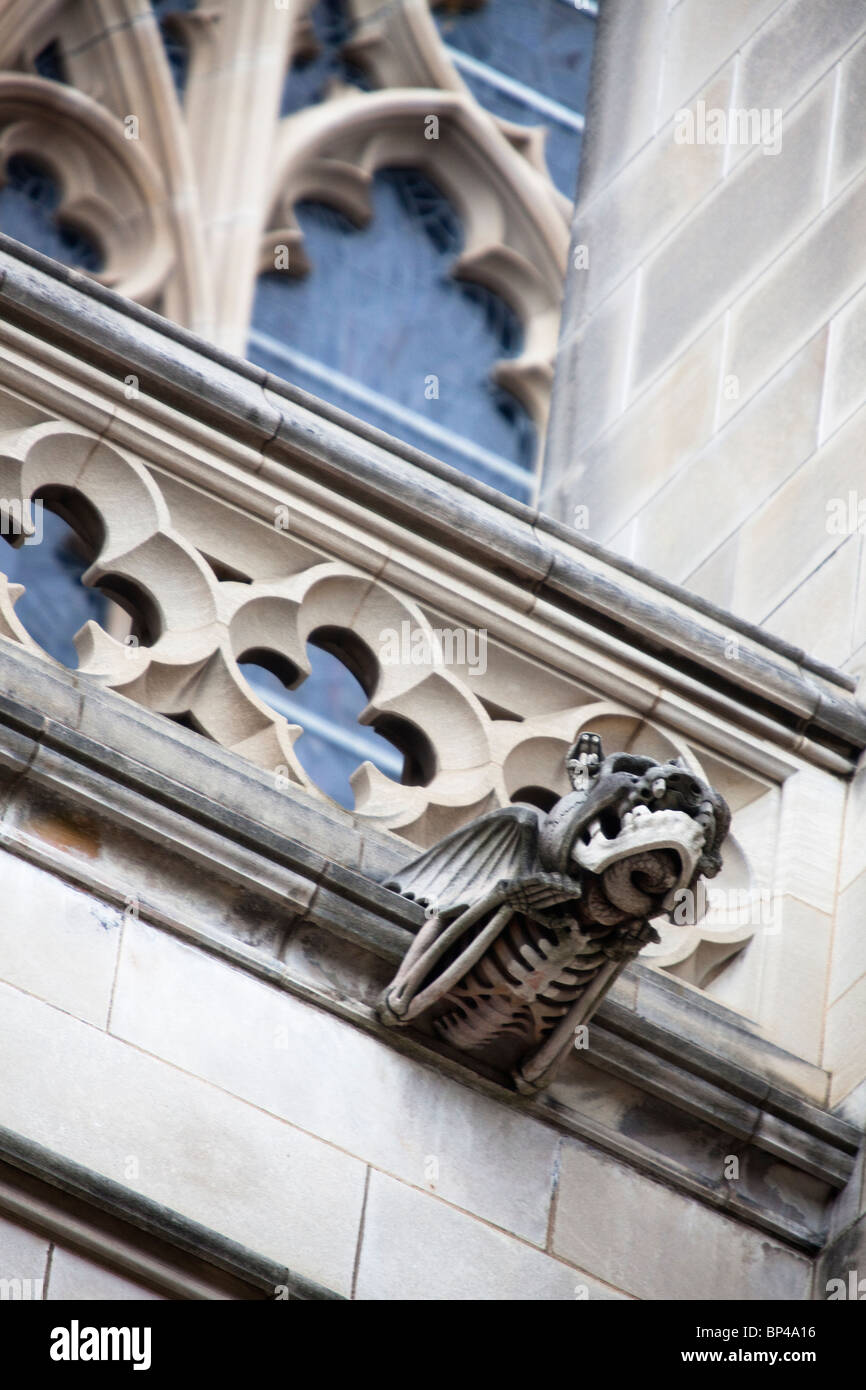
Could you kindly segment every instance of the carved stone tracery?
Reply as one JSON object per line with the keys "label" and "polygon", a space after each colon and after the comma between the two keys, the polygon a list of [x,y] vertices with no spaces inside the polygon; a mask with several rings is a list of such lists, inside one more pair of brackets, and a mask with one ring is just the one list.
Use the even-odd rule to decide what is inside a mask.
{"label": "carved stone tracery", "polygon": [[[0,497],[46,498],[75,524],[80,513],[95,549],[84,582],[100,587],[131,614],[134,638],[123,641],[90,620],[76,638],[82,673],[154,711],[182,721],[286,781],[318,793],[295,751],[304,730],[274,711],[251,687],[242,668],[246,660],[268,663],[293,685],[308,674],[307,642],[312,639],[352,649],[355,666],[363,665],[368,704],[360,719],[386,732],[399,728],[403,749],[423,772],[401,783],[365,761],[352,776],[358,820],[396,833],[422,849],[478,817],[527,800],[547,809],[568,790],[562,762],[576,734],[592,729],[623,748],[639,747],[662,764],[681,759],[704,784],[712,781],[693,746],[609,700],[598,700],[574,685],[571,700],[552,712],[534,712],[539,671],[488,636],[493,671],[482,677],[444,661],[434,617],[402,591],[358,566],[283,541],[287,573],[281,578],[217,578],[235,571],[235,551],[224,544],[234,534],[199,518],[198,546],[175,525],[157,474],[123,450],[81,428],[48,420],[0,436]],[[658,963],[697,983],[752,937],[754,925],[714,921],[711,911],[704,922],[663,926],[660,941],[648,948]],[[22,587],[0,580],[0,634],[32,650],[39,650],[14,611]],[[748,890],[752,876],[737,842],[729,836],[723,886]],[[513,673],[508,682],[523,691],[516,710],[498,709],[488,698],[505,690],[493,673],[506,657]],[[409,660],[386,661],[384,637],[405,629],[421,638]],[[243,546],[252,557],[266,535],[259,522]],[[764,790],[759,784],[731,783],[736,795],[748,800]]]}
{"label": "carved stone tracery", "polygon": [[[445,49],[425,0],[404,0],[390,7],[354,0],[347,6],[354,28],[346,53],[369,71],[375,91],[333,86],[326,99],[286,118],[278,114],[281,85],[295,55],[309,45],[309,0],[287,8],[212,0],[174,18],[190,52],[187,90],[178,99],[154,15],[136,0],[79,0],[76,4],[17,7],[18,45],[11,20],[0,27],[7,62],[26,66],[49,40],[56,40],[70,85],[16,72],[0,75],[0,157],[22,148],[49,161],[63,188],[63,215],[79,222],[107,251],[101,281],[212,338],[235,352],[245,350],[256,273],[274,266],[274,244],[285,244],[296,253],[291,273],[303,269],[304,259],[294,206],[302,198],[322,199],[361,224],[370,217],[369,187],[377,169],[397,165],[425,170],[453,203],[465,225],[465,248],[453,271],[502,295],[524,323],[525,342],[521,356],[496,363],[492,376],[523,403],[542,437],[547,417],[568,241],[569,202],[556,190],[543,163],[543,132],[520,127],[487,113],[463,81]],[[428,116],[439,121],[438,140],[426,139]],[[134,118],[133,139],[124,123]]]}
{"label": "carved stone tracery", "polygon": [[[106,253],[101,281],[240,352],[245,345],[255,273],[273,262],[274,241],[302,246],[294,208],[303,197],[325,199],[359,222],[370,216],[370,184],[378,169],[401,164],[426,170],[453,202],[465,225],[465,247],[454,271],[508,298],[525,326],[524,352],[497,365],[496,374],[544,430],[568,237],[568,205],[545,171],[542,136],[489,114],[468,89],[439,37],[426,0],[350,0],[354,30],[347,52],[370,73],[376,91],[335,86],[323,102],[281,119],[278,98],[286,70],[303,44],[309,0],[288,9],[211,0],[177,20],[190,50],[188,85],[182,100],[176,95],[154,15],[140,0],[80,0],[76,3],[9,4],[0,18],[0,58],[12,71],[0,75],[0,163],[16,152],[44,158],[61,183],[63,214],[96,236]],[[307,671],[306,643],[324,628],[364,644],[371,657],[364,722],[400,732],[432,751],[423,775],[401,784],[366,762],[353,776],[357,815],[423,848],[477,817],[529,797],[548,807],[565,791],[561,763],[577,729],[600,728],[611,745],[627,748],[633,738],[659,758],[681,757],[701,777],[700,753],[569,678],[567,695],[539,713],[532,700],[503,710],[501,690],[431,659],[406,666],[377,659],[381,631],[407,624],[426,635],[442,618],[406,593],[325,550],[279,562],[247,584],[230,577],[234,558],[203,522],[180,524],[154,470],[86,431],[51,422],[0,439],[0,492],[7,497],[61,496],[71,518],[83,498],[104,529],[86,577],[132,614],[134,642],[124,642],[90,622],[77,639],[82,672],[146,706],[180,720],[291,782],[315,791],[294,749],[303,731],[273,712],[246,681],[241,663],[263,652],[299,681]],[[729,950],[738,950],[752,931],[672,928],[652,950],[660,963],[699,982]],[[14,612],[20,587],[0,582],[0,632],[17,643],[36,646]],[[69,85],[23,72],[51,39],[57,39]],[[523,688],[533,684],[527,657],[491,640]],[[732,848],[727,856],[738,883],[750,882],[745,857]],[[428,115],[439,121],[439,140],[424,138]],[[124,120],[137,117],[139,139],[126,139]],[[627,737],[609,736],[608,724],[628,725]]]}

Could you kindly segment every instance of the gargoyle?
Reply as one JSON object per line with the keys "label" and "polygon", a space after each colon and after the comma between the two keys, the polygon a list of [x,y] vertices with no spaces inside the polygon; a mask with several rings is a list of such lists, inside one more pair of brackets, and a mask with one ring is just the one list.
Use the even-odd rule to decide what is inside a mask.
{"label": "gargoyle", "polygon": [[569,752],[566,766],[573,789],[546,812],[529,805],[512,805],[483,816],[443,839],[384,885],[426,907],[428,918],[379,1004],[379,1017],[393,1027],[419,1021],[456,1049],[471,1051],[510,1072],[519,1091],[532,1092],[547,1084],[572,1043],[577,1026],[587,1021],[629,959],[658,937],[650,919],[671,913],[681,889],[695,892],[700,876],[713,877],[722,866],[719,850],[731,824],[724,799],[678,760],[660,764],[650,757],[620,752],[604,759],[599,736],[583,732]]}

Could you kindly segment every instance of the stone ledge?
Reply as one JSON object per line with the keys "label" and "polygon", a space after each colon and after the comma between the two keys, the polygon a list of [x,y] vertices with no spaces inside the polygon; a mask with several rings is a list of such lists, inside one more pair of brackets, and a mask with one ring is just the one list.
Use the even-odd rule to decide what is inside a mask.
{"label": "stone ledge", "polygon": [[644,1020],[610,999],[601,1007],[593,1025],[591,1064],[623,1078],[720,1129],[768,1151],[836,1188],[844,1187],[852,1172],[861,1136],[856,1128],[776,1087],[756,1073],[742,1068]]}
{"label": "stone ledge", "polygon": [[[278,791],[267,774],[203,738],[34,655],[0,642],[0,685],[12,694],[0,697],[0,767],[7,769],[3,846],[109,901],[123,905],[129,888],[129,875],[112,878],[90,859],[61,853],[9,817],[12,808],[47,794],[70,815],[98,815],[119,834],[181,850],[221,881],[250,887],[270,898],[289,919],[361,951],[347,962],[344,986],[298,975],[296,967],[200,918],[142,900],[141,916],[228,963],[258,976],[501,1101],[583,1137],[717,1206],[734,1211],[740,1198],[695,1176],[669,1156],[649,1152],[634,1140],[575,1108],[556,1083],[547,1097],[526,1103],[498,1079],[426,1039],[387,1030],[376,1020],[371,1001],[376,975],[363,961],[398,962],[424,917],[420,908],[385,890],[376,880],[405,859],[408,849],[395,836],[364,830],[364,844],[357,818],[292,787]],[[724,1135],[735,1145],[763,1151],[831,1188],[845,1185],[860,1134],[825,1110],[827,1074],[770,1044],[731,1011],[637,962],[602,1006],[592,1026],[591,1064]],[[823,1230],[763,1211],[753,1199],[740,1214],[802,1248],[819,1249]],[[330,856],[307,846],[305,836],[330,847]]]}
{"label": "stone ledge", "polygon": [[[249,444],[274,465],[353,494],[375,515],[391,515],[410,533],[434,536],[438,543],[555,606],[588,617],[599,633],[626,641],[633,651],[664,665],[674,686],[698,676],[690,697],[702,700],[716,694],[765,719],[769,736],[842,772],[866,745],[866,713],[851,697],[852,679],[810,659],[804,652],[618,557],[555,522],[301,392],[44,257],[0,235],[0,298],[7,316],[34,334],[80,354],[120,380],[135,369],[147,379],[147,396],[165,401],[226,435]],[[726,657],[731,632],[743,638],[736,663]]]}
{"label": "stone ledge", "polygon": [[[10,1130],[0,1127],[0,1211],[46,1232],[61,1243],[110,1264],[131,1275],[154,1283],[168,1298],[274,1298],[277,1289],[286,1289],[289,1301],[342,1300],[341,1296],[192,1220]],[[20,1179],[22,1173],[35,1182]]]}

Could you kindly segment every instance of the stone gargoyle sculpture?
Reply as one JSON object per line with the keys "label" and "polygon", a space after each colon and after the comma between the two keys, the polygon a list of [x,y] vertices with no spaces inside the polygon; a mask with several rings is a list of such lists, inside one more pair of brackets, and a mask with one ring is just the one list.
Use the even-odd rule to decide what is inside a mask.
{"label": "stone gargoyle sculpture", "polygon": [[546,812],[525,803],[493,811],[451,834],[408,865],[384,885],[426,907],[427,919],[378,1005],[379,1017],[392,1027],[414,1023],[431,1030],[452,1047],[473,1053],[499,1070],[509,1070],[517,1089],[528,1094],[548,1084],[573,1042],[578,1025],[585,1024],[628,961],[648,942],[660,940],[650,920],[670,913],[686,888],[695,893],[700,876],[713,877],[721,868],[720,848],[731,823],[724,799],[678,760],[659,764],[651,757],[621,752],[605,758],[598,735],[583,732],[569,752],[565,763],[573,789]]}

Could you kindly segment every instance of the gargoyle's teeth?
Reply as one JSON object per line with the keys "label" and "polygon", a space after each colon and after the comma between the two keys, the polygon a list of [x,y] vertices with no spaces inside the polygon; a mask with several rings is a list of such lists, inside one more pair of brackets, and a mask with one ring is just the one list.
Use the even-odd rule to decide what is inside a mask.
{"label": "gargoyle's teeth", "polygon": [[600,819],[596,818],[589,824],[589,834],[593,836],[602,831],[601,830],[601,824]]}
{"label": "gargoyle's teeth", "polygon": [[635,818],[641,817],[652,814],[649,807],[642,803],[635,806],[632,815]]}

